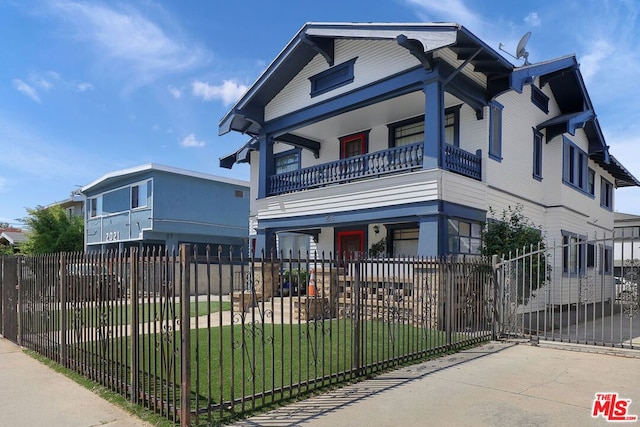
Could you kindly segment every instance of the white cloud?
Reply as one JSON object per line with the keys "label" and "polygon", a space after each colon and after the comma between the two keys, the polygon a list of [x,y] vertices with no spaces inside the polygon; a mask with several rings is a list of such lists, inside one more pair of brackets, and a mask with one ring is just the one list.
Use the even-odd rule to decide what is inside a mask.
{"label": "white cloud", "polygon": [[36,89],[20,79],[13,79],[14,86],[17,90],[33,100],[39,103],[41,102],[39,95]]}
{"label": "white cloud", "polygon": [[181,146],[190,148],[195,147],[203,147],[207,144],[205,142],[197,139],[195,135],[195,134],[192,133],[185,137],[180,143]]}
{"label": "white cloud", "polygon": [[524,22],[528,25],[532,27],[540,27],[541,25],[541,21],[537,13],[535,12],[531,12],[524,18]]}
{"label": "white cloud", "polygon": [[245,93],[248,88],[246,85],[238,83],[232,80],[224,80],[222,84],[217,86],[208,84],[210,83],[199,81],[194,81],[192,84],[192,94],[206,101],[214,100],[215,99],[222,100],[225,105],[228,105],[236,101]]}
{"label": "white cloud", "polygon": [[51,8],[63,17],[64,21],[75,33],[77,38],[92,45],[98,57],[119,73],[121,79],[126,75],[129,88],[153,81],[163,75],[186,70],[202,62],[204,55],[201,49],[189,46],[181,40],[176,40],[157,23],[146,17],[141,12],[126,4],[118,10],[109,3],[104,4],[67,1],[54,1]]}
{"label": "white cloud", "polygon": [[597,73],[602,65],[606,64],[604,60],[614,55],[614,49],[606,40],[598,40],[593,43],[590,51],[583,55],[580,59],[580,69],[585,80],[588,81],[592,79]]}
{"label": "white cloud", "polygon": [[472,32],[482,26],[482,21],[479,13],[473,11],[466,6],[463,0],[441,0],[437,1],[429,0],[405,0],[409,5],[416,6],[427,15],[423,17],[426,21],[436,21],[455,22],[469,28]]}
{"label": "white cloud", "polygon": [[94,87],[91,83],[83,82],[81,83],[79,83],[75,84],[75,87],[76,91],[80,92],[84,92],[89,90],[93,90],[95,88]]}
{"label": "white cloud", "polygon": [[169,85],[167,88],[167,89],[174,98],[177,99],[181,98],[182,94],[181,90],[173,86]]}

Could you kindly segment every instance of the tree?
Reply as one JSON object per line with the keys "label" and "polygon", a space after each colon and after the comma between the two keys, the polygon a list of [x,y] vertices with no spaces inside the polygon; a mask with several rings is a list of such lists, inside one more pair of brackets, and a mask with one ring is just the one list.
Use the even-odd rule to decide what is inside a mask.
{"label": "tree", "polygon": [[82,251],[84,243],[84,225],[82,217],[76,216],[68,217],[65,211],[59,206],[53,206],[48,208],[38,207],[35,209],[27,209],[29,216],[23,219],[26,224],[29,231],[28,239],[21,248],[24,253],[35,254],[65,252]]}
{"label": "tree", "polygon": [[483,242],[482,254],[487,256],[515,254],[516,250],[522,252],[524,248],[527,252],[533,244],[534,250],[537,250],[540,243],[540,250],[545,248],[544,237],[540,227],[536,225],[522,213],[523,205],[517,204],[515,208],[509,207],[501,213],[500,218],[495,218],[495,212],[491,207],[489,211],[491,218],[485,225],[482,238]]}
{"label": "tree", "polygon": [[515,208],[509,207],[503,211],[499,218],[495,218],[495,212],[490,207],[489,211],[492,218],[485,225],[482,235],[483,239],[482,254],[489,257],[495,255],[509,257],[515,257],[517,252],[520,257],[511,263],[508,273],[512,276],[510,282],[515,288],[518,304],[527,303],[531,295],[547,281],[551,267],[547,259],[546,245],[541,228],[534,223],[522,213],[523,206],[519,204]]}

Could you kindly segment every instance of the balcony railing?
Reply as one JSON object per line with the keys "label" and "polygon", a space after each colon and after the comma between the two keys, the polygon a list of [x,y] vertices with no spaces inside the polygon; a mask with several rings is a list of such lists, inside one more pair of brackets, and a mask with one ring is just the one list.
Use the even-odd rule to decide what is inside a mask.
{"label": "balcony railing", "polygon": [[[274,195],[298,191],[367,178],[374,178],[384,175],[404,172],[422,168],[423,162],[423,142],[412,144],[375,152],[288,172],[273,175],[269,179],[269,195]],[[447,145],[443,150],[445,169],[476,179],[481,179],[481,155],[479,151],[474,155],[456,147]]]}
{"label": "balcony railing", "polygon": [[480,181],[482,178],[481,168],[482,162],[482,157],[481,150],[477,150],[475,154],[470,153],[455,146],[447,144],[444,145],[443,152],[443,169],[451,171]]}

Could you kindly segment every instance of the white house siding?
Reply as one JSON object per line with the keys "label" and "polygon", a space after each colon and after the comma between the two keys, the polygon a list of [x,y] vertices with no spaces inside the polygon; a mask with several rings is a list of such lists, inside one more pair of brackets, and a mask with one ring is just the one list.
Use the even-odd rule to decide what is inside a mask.
{"label": "white house siding", "polygon": [[259,220],[268,219],[297,217],[311,214],[320,215],[388,206],[394,206],[418,202],[433,201],[438,199],[438,183],[440,179],[440,171],[421,171],[342,184],[338,187],[332,186],[260,199],[256,203]]}
{"label": "white house siding", "polygon": [[320,95],[311,98],[310,94],[311,86],[309,78],[329,68],[325,58],[318,54],[304,68],[265,108],[265,120],[268,121],[286,114],[325,100],[419,65],[418,61],[404,48],[398,45],[396,41],[376,40],[363,41],[359,40],[335,40],[335,57],[334,64],[338,65],[353,58],[357,57],[354,66],[354,82]]}

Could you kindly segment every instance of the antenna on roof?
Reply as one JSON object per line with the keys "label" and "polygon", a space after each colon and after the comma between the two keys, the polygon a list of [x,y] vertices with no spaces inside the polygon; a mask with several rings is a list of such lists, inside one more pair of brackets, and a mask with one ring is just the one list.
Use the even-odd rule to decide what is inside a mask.
{"label": "antenna on roof", "polygon": [[531,65],[528,60],[529,53],[526,49],[526,45],[531,35],[531,32],[527,32],[527,33],[523,35],[518,44],[516,50],[516,54],[515,56],[510,53],[503,48],[504,44],[502,43],[499,44],[499,49],[505,52],[510,56],[517,60],[524,58],[523,66]]}

